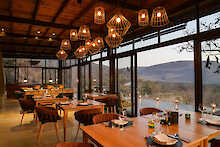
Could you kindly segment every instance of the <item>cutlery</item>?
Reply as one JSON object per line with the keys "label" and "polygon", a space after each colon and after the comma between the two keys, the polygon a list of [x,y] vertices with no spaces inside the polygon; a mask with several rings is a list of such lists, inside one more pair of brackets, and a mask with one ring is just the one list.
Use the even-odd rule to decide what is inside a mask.
{"label": "cutlery", "polygon": [[170,134],[166,135],[171,138],[183,141],[187,143],[188,143],[192,142],[190,140],[186,138],[181,137],[180,138],[178,134],[172,135],[168,135]]}

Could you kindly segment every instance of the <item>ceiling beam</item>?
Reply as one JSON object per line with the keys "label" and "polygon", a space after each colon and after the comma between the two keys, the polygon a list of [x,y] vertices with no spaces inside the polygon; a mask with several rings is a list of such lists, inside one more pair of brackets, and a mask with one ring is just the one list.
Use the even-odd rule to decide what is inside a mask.
{"label": "ceiling beam", "polygon": [[[74,23],[84,16],[86,14],[87,14],[88,11],[93,8],[93,6],[97,3],[93,1],[91,1],[87,6],[80,11],[78,15],[76,15],[76,17],[70,22],[70,26],[74,25]],[[67,29],[65,27],[58,35],[58,37],[62,35]]]}
{"label": "ceiling beam", "polygon": [[[36,0],[34,9],[32,15],[32,20],[35,20],[39,6],[40,2],[40,0]],[[29,35],[31,31],[32,27],[32,24],[30,25],[29,26],[27,34]]]}
{"label": "ceiling beam", "polygon": [[121,0],[98,0],[98,2],[101,2],[106,4],[115,6],[121,8],[133,11],[137,11],[143,8],[139,7],[141,6],[136,7],[138,6],[133,5]]}
{"label": "ceiling beam", "polygon": [[70,25],[60,24],[48,22],[36,20],[32,20],[24,18],[10,16],[0,15],[0,21],[4,21],[18,23],[23,23],[28,24],[41,26],[46,27],[50,27],[64,29],[71,29],[74,27]]}
{"label": "ceiling beam", "polygon": [[[54,16],[51,21],[51,23],[54,23],[58,17],[63,11],[63,10],[66,6],[68,4],[69,0],[63,0],[63,1],[60,7]],[[44,32],[42,36],[45,36],[48,32],[50,28],[48,27],[45,32]]]}
{"label": "ceiling beam", "polygon": [[[35,39],[36,36],[31,35],[27,35],[15,33],[6,33],[6,37],[5,38],[9,37],[16,38],[31,39]],[[43,37],[39,36],[38,35],[39,40],[42,39],[47,40],[51,37],[47,36],[41,36]],[[54,37],[53,40],[55,41],[59,41],[63,39],[55,37]]]}
{"label": "ceiling beam", "polygon": [[36,45],[23,43],[19,43],[5,42],[0,42],[0,46],[26,46],[30,47],[43,48],[52,48],[57,49],[57,46],[42,45]]}

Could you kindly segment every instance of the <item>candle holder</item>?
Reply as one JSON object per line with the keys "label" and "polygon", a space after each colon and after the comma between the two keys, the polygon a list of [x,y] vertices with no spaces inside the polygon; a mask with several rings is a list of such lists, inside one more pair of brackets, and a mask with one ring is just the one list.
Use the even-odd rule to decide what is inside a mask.
{"label": "candle holder", "polygon": [[216,111],[216,104],[214,103],[210,106],[212,106],[212,116]]}
{"label": "candle holder", "polygon": [[175,110],[178,111],[179,110],[178,103],[179,105],[179,100],[175,100]]}

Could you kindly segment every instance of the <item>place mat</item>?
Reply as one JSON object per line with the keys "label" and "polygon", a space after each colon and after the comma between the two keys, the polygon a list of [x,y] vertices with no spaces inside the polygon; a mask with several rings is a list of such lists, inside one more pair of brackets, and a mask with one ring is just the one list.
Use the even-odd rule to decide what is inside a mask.
{"label": "place mat", "polygon": [[109,121],[107,125],[104,126],[109,127],[113,128],[112,127],[112,126],[117,127],[124,127],[133,126],[133,121],[128,121],[128,123],[124,125],[118,125],[111,122],[113,121]]}
{"label": "place mat", "polygon": [[201,120],[197,122],[205,126],[212,126],[219,127],[220,129],[220,125],[211,124],[207,123],[205,120]]}
{"label": "place mat", "polygon": [[150,135],[149,137],[145,137],[145,138],[147,141],[147,146],[161,147],[182,147],[183,145],[183,144],[179,139],[178,142],[176,144],[172,145],[160,145],[154,142],[154,140]]}

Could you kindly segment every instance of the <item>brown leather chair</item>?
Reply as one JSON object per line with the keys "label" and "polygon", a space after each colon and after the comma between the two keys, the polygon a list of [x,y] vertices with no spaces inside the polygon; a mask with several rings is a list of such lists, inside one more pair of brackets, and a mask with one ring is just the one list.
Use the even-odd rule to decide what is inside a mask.
{"label": "brown leather chair", "polygon": [[218,139],[213,139],[209,142],[211,143],[211,147],[220,147],[220,140]]}
{"label": "brown leather chair", "polygon": [[155,108],[150,107],[148,108],[144,108],[140,109],[140,113],[141,117],[142,115],[146,115],[154,113],[164,112],[162,110]]}
{"label": "brown leather chair", "polygon": [[74,142],[76,143],[68,142],[62,142],[60,143],[59,143],[55,146],[58,147],[93,147],[93,145],[88,143],[78,143]]}
{"label": "brown leather chair", "polygon": [[107,113],[111,113],[109,112],[114,113],[116,113],[116,108],[118,104],[118,96],[114,94],[110,94],[110,95],[105,96],[105,98],[96,100],[100,102],[107,104],[105,106],[107,109]]}
{"label": "brown leather chair", "polygon": [[57,120],[60,120],[60,115],[59,117],[57,109],[50,107],[38,106],[40,107],[36,107],[37,116],[38,116],[40,122],[41,122],[39,131],[37,136],[37,140],[38,142],[40,141],[40,137],[42,133],[43,127],[44,127],[46,123],[51,122],[53,122],[55,126],[57,138],[59,142],[58,127]]}
{"label": "brown leather chair", "polygon": [[111,113],[107,113],[109,114],[103,114],[95,115],[93,118],[93,123],[95,124],[99,123],[106,122],[116,119],[120,118],[119,117],[119,115],[117,114]]}
{"label": "brown leather chair", "polygon": [[19,103],[21,107],[21,109],[22,109],[20,113],[22,114],[21,123],[22,126],[23,119],[25,114],[28,113],[33,113],[34,115],[34,120],[36,116],[34,112],[35,108],[35,102],[33,100],[27,99],[19,99]]}
{"label": "brown leather chair", "polygon": [[86,126],[86,125],[90,125],[93,124],[93,116],[98,115],[96,114],[101,114],[101,109],[91,109],[87,110],[82,110],[75,112],[75,118],[78,122],[78,124],[79,122],[77,132],[74,140],[75,142],[78,136],[78,133],[80,128],[80,124],[82,124]]}

